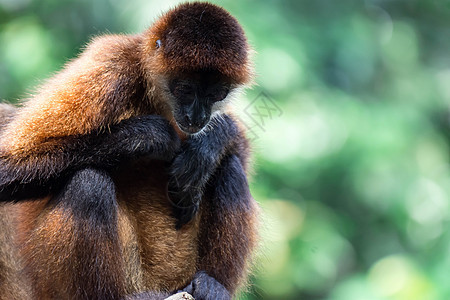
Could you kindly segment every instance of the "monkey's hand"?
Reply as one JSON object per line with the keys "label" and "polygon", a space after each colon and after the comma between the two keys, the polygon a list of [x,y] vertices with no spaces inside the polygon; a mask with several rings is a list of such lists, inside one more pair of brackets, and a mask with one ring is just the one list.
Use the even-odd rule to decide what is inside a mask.
{"label": "monkey's hand", "polygon": [[204,271],[200,271],[195,274],[194,278],[188,286],[181,291],[186,292],[193,296],[197,300],[231,300],[231,296],[225,287],[214,278],[210,276]]}
{"label": "monkey's hand", "polygon": [[222,158],[237,137],[239,133],[237,126],[233,120],[227,115],[223,115],[212,119],[203,132],[192,136],[181,146],[181,150],[171,164],[169,171],[168,195],[173,207],[174,215],[177,219],[176,229],[180,228],[194,217],[198,210],[205,186],[219,164]]}

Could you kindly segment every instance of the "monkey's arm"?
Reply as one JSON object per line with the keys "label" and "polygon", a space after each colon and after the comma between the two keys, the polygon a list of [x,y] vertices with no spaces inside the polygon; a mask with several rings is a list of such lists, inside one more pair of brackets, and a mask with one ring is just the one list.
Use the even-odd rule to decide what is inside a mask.
{"label": "monkey's arm", "polygon": [[201,299],[229,299],[244,282],[250,265],[251,255],[257,243],[258,206],[251,196],[245,172],[239,154],[231,153],[225,156],[209,184],[201,206],[201,214],[199,238],[199,261],[198,268],[199,272],[194,279],[192,284],[184,290]]}
{"label": "monkey's arm", "polygon": [[[245,279],[249,266],[250,256],[257,243],[257,228],[258,206],[251,196],[248,185],[246,174],[249,152],[249,143],[240,127],[238,122],[227,116],[216,120],[214,126],[203,135],[199,135],[183,146],[184,151],[175,158],[174,163],[178,163],[178,168],[185,171],[179,175],[182,180],[174,181],[182,187],[179,190],[183,196],[183,207],[176,206],[174,211],[180,213],[184,221],[189,220],[200,205],[199,261],[198,272],[193,280],[184,290],[192,294],[199,299],[228,299]],[[172,168],[172,174],[177,170]],[[197,201],[200,196],[202,201]]]}
{"label": "monkey's arm", "polygon": [[192,136],[182,145],[180,153],[176,156],[169,169],[169,182],[168,189],[169,197],[172,203],[174,214],[177,219],[177,230],[185,224],[189,222],[196,214],[206,185],[228,149],[232,146],[239,133],[231,117],[223,115],[213,119],[203,133]]}
{"label": "monkey's arm", "polygon": [[7,201],[27,199],[44,196],[60,186],[75,171],[90,167],[102,169],[109,169],[126,160],[145,155],[152,159],[171,160],[179,145],[179,140],[177,135],[170,124],[162,117],[153,115],[124,120],[115,126],[111,126],[109,131],[103,130],[95,130],[91,134],[51,138],[30,150],[25,157],[13,155],[6,150],[0,150],[0,201]]}

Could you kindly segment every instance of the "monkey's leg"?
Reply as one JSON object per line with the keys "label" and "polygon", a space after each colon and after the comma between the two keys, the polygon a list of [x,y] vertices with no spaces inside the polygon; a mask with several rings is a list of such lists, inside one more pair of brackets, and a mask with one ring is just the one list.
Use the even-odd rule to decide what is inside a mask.
{"label": "monkey's leg", "polygon": [[29,283],[20,272],[22,266],[14,243],[14,236],[16,232],[16,229],[14,217],[14,208],[10,205],[1,204],[0,207],[0,300],[21,299],[25,300],[27,299],[31,299],[29,291]]}
{"label": "monkey's leg", "polygon": [[125,280],[124,267],[118,233],[118,205],[116,201],[115,186],[109,175],[102,171],[91,169],[85,169],[75,173],[65,186],[63,190],[48,203],[46,208],[41,215],[37,227],[32,231],[23,251],[26,266],[25,270],[32,280],[34,292],[37,299],[120,299],[124,294],[125,288],[124,284]]}
{"label": "monkey's leg", "polygon": [[[192,294],[195,299],[229,299],[236,291],[239,286],[244,283],[248,271],[251,254],[257,243],[257,229],[258,207],[250,193],[246,175],[240,159],[234,153],[224,158],[211,181],[201,206],[201,215],[199,239],[199,263],[198,270],[203,271],[198,273],[186,291]],[[213,278],[218,281],[214,284]]]}

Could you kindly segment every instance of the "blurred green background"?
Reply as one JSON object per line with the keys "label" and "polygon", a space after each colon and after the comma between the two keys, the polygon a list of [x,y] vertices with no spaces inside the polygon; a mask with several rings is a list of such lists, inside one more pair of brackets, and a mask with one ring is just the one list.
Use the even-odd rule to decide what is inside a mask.
{"label": "blurred green background", "polygon": [[[252,181],[252,192],[264,209],[262,246],[249,290],[242,299],[315,299],[354,300],[396,299],[403,300],[450,299],[450,169],[449,158],[450,136],[450,0],[341,0],[217,1],[241,21],[256,52],[257,85],[246,93],[236,104],[243,119],[251,130],[255,156],[255,174]],[[40,82],[62,67],[67,60],[76,56],[92,36],[109,32],[139,33],[160,14],[179,1],[117,0],[76,1],[42,0],[0,0],[0,98],[14,102],[25,97]]]}

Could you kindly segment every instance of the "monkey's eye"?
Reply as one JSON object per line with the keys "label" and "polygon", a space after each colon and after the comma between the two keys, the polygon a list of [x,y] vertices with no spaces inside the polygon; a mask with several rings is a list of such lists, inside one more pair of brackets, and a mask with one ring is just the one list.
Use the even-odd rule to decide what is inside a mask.
{"label": "monkey's eye", "polygon": [[210,89],[208,89],[206,97],[209,101],[213,102],[217,102],[222,100],[225,99],[229,92],[229,88],[226,86],[217,86]]}
{"label": "monkey's eye", "polygon": [[158,39],[156,42],[156,49],[160,48],[161,46],[161,40]]}
{"label": "monkey's eye", "polygon": [[190,85],[186,84],[177,84],[172,90],[173,95],[181,101],[185,103],[192,102],[195,97],[195,92],[194,88]]}

